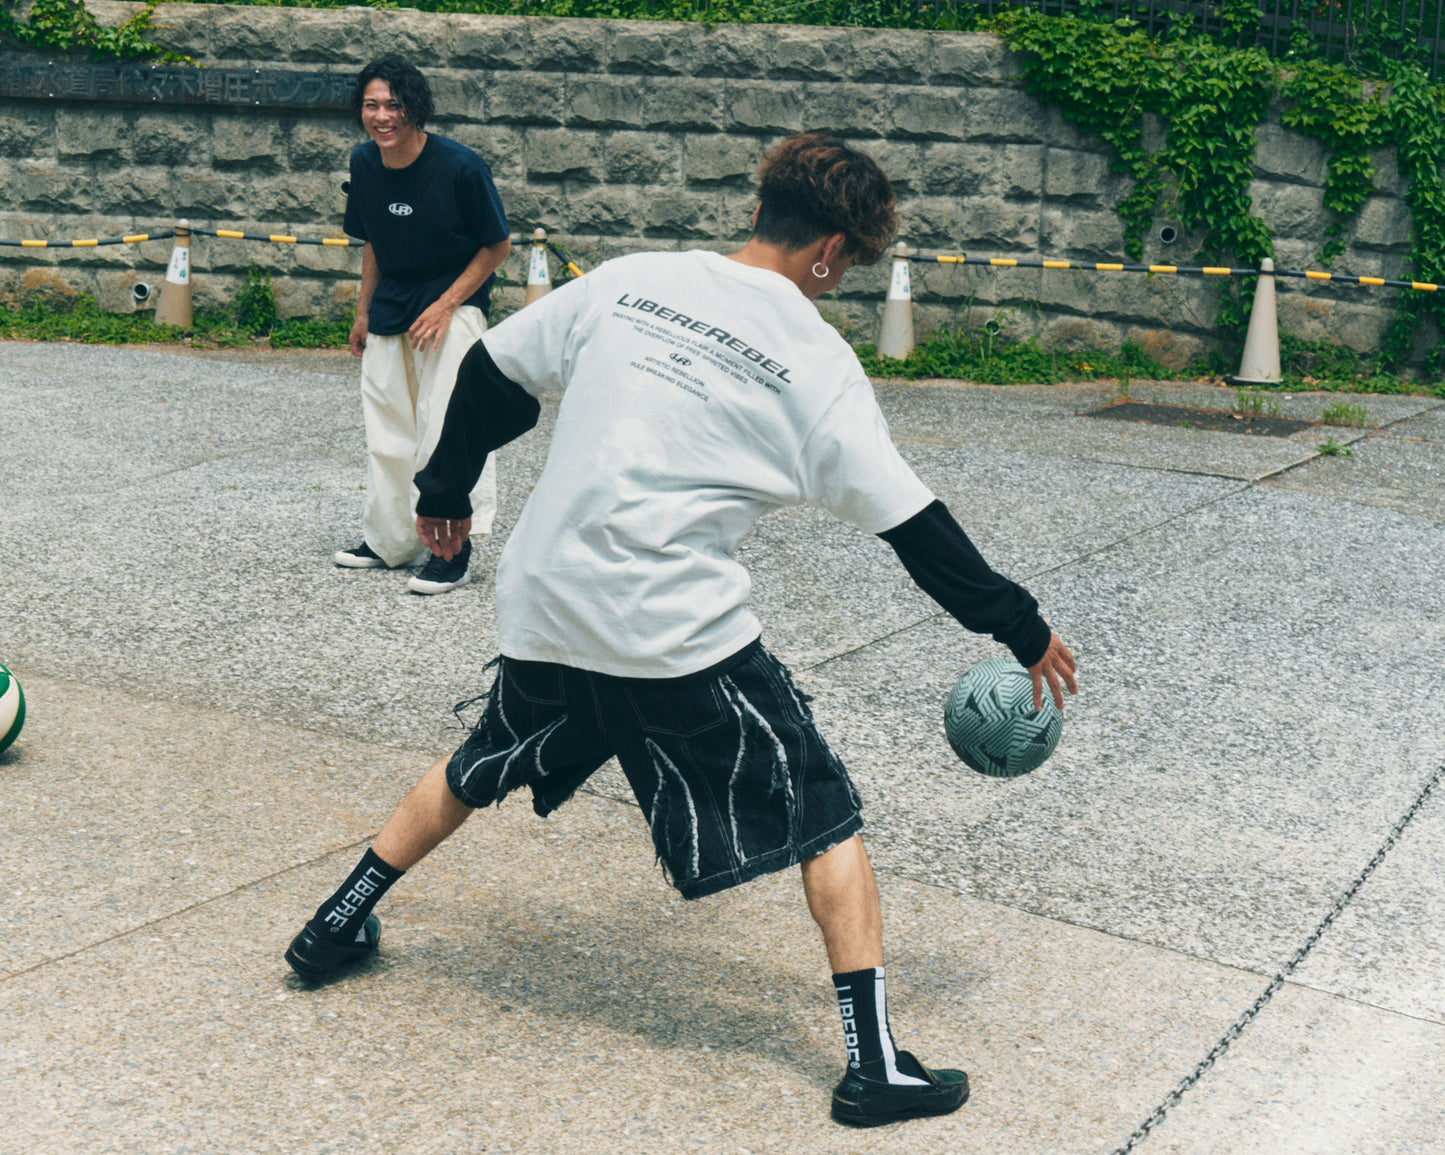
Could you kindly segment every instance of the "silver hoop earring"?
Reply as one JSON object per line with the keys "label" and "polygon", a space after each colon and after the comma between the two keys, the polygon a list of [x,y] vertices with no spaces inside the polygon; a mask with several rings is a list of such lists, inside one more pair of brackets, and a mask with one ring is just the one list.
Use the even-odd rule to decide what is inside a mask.
{"label": "silver hoop earring", "polygon": [[[818,279],[826,279],[830,274],[830,269],[819,261],[814,264],[811,270],[814,277]],[[819,271],[821,265],[821,272]]]}

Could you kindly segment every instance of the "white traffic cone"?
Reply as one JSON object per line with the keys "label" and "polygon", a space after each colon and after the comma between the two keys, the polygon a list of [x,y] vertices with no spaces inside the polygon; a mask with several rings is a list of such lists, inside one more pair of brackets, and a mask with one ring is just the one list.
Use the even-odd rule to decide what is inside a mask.
{"label": "white traffic cone", "polygon": [[1278,383],[1282,378],[1280,361],[1275,293],[1274,263],[1269,257],[1261,261],[1261,273],[1253,304],[1239,374],[1227,380],[1232,384],[1244,385]]}
{"label": "white traffic cone", "polygon": [[905,246],[901,241],[896,247],[891,270],[890,285],[884,308],[877,350],[879,355],[900,359],[906,357],[914,347],[914,334],[912,312],[910,270]]}
{"label": "white traffic cone", "polygon": [[193,320],[192,301],[192,289],[190,279],[190,240],[189,221],[183,219],[177,223],[174,243],[160,297],[155,310],[155,323],[189,329],[192,325]]}
{"label": "white traffic cone", "polygon": [[546,236],[545,230],[539,227],[535,230],[530,257],[528,276],[525,291],[523,306],[529,305],[551,291],[552,286],[547,258]]}

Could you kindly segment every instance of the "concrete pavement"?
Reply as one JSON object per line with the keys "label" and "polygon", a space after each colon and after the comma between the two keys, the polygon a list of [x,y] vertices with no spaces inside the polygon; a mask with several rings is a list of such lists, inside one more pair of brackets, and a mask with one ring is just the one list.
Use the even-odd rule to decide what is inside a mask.
{"label": "concrete pavement", "polygon": [[[436,599],[407,595],[404,574],[338,571],[329,554],[358,538],[363,446],[354,362],[343,354],[216,354],[0,342],[0,658],[22,678],[32,711],[19,744],[0,757],[0,1152],[81,1152],[1112,1152],[1202,1059],[1334,906],[1445,757],[1438,702],[1445,665],[1445,401],[1360,397],[1377,429],[1312,429],[1282,440],[1081,419],[1113,388],[880,384],[879,397],[902,449],[997,567],[1027,584],[1080,658],[1082,686],[1054,758],[1029,778],[1003,783],[971,774],[946,749],[940,704],[956,674],[998,648],[963,632],[912,586],[886,546],[809,510],[766,518],[743,545],[768,643],[793,669],[861,790],[884,897],[894,1033],[927,1061],[969,1069],[974,1099],[954,1117],[854,1134],[825,1117],[842,1058],[825,961],[793,871],[693,905],[675,898],[653,865],[643,822],[615,768],[544,823],[521,798],[477,817],[387,896],[381,957],[346,981],[310,990],[280,960],[288,939],[348,868],[421,768],[457,741],[451,705],[478,692],[495,640],[489,573],[543,460],[550,421],[503,454],[498,538],[480,551],[470,587]],[[1445,1152],[1445,798],[1434,796],[1281,991],[1137,1150],[1203,1155]],[[1134,399],[1228,405],[1222,389],[1133,382]],[[1285,415],[1314,418],[1337,397],[1303,393],[1283,402]],[[1353,447],[1354,458],[1317,454],[1327,434]]]}

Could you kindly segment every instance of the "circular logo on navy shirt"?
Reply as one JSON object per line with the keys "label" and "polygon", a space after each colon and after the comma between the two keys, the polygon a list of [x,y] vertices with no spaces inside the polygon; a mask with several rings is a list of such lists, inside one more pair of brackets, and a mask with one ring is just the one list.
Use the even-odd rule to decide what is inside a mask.
{"label": "circular logo on navy shirt", "polygon": [[394,215],[401,216],[411,215],[413,211],[412,207],[406,203],[396,202],[388,205],[388,211]]}

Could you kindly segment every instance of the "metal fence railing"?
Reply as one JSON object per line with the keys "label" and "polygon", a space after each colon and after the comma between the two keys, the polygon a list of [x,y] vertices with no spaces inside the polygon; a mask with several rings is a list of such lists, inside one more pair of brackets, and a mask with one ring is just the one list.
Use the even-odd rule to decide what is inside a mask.
{"label": "metal fence railing", "polygon": [[[1257,0],[1257,21],[1252,29],[1234,29],[1243,42],[1262,47],[1276,57],[1285,57],[1303,38],[1326,60],[1358,64],[1375,70],[1382,60],[1415,59],[1437,82],[1445,77],[1445,0]],[[1162,35],[1188,20],[1193,31],[1227,37],[1226,9],[1221,0],[923,0],[934,5],[966,5],[991,13],[1010,7],[1033,8],[1047,15],[1090,15],[1109,19],[1132,18],[1150,36]]]}

